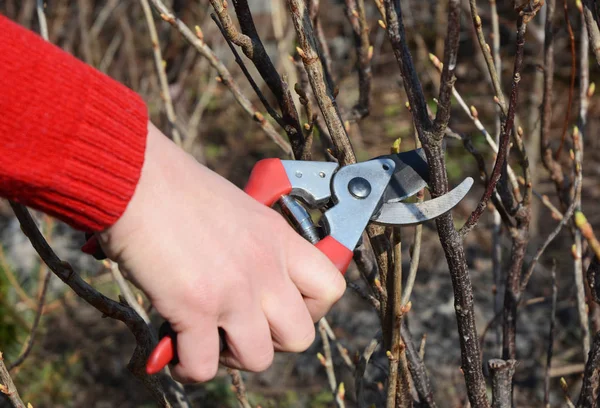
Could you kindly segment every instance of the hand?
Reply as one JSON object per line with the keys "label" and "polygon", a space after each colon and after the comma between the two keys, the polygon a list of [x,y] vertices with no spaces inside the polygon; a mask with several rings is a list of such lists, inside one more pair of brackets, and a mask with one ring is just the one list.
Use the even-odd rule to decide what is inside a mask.
{"label": "hand", "polygon": [[[122,217],[111,227],[98,235],[103,249],[147,294],[160,314],[169,321],[178,335],[177,351],[180,361],[172,373],[183,382],[202,382],[212,379],[217,371],[219,359],[224,365],[249,371],[263,371],[271,365],[274,351],[302,352],[314,341],[314,325],[345,292],[345,279],[324,255],[301,237],[275,211],[260,204],[229,182],[197,162],[150,125],[144,167],[134,195]],[[219,326],[225,331],[228,349],[219,356]]]}

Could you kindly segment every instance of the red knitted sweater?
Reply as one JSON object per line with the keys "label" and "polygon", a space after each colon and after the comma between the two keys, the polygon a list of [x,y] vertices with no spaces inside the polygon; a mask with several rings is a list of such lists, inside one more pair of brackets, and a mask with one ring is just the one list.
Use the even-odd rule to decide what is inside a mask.
{"label": "red knitted sweater", "polygon": [[99,231],[113,224],[124,211],[135,189],[143,165],[148,122],[146,105],[137,94],[27,30],[0,15],[0,196],[40,210],[56,217],[81,230]]}

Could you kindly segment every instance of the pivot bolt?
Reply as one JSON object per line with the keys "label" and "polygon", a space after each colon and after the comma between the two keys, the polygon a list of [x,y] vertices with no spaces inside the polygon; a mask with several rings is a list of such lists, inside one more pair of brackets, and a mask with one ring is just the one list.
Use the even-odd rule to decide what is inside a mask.
{"label": "pivot bolt", "polygon": [[348,185],[349,192],[355,197],[361,199],[367,198],[371,192],[371,186],[369,182],[365,179],[361,177],[356,177],[351,179]]}

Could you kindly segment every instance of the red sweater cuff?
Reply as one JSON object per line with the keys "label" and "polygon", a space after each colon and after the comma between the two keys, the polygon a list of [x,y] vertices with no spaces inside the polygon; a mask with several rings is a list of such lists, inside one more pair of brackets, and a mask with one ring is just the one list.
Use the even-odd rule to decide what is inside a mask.
{"label": "red sweater cuff", "polygon": [[0,139],[0,195],[55,216],[78,229],[96,231],[102,230],[113,224],[121,216],[134,192],[143,164],[148,122],[147,109],[142,99],[129,89],[5,18],[0,16]]}

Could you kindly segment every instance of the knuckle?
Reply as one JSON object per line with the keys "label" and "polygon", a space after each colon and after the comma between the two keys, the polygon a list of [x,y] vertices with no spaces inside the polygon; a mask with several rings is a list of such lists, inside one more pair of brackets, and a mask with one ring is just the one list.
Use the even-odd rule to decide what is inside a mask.
{"label": "knuckle", "polygon": [[287,351],[297,353],[304,352],[311,346],[315,339],[316,335],[314,325],[311,321],[307,320],[307,321],[303,326],[302,330],[298,332],[294,339],[284,346]]}
{"label": "knuckle", "polygon": [[255,353],[254,358],[250,361],[248,363],[246,368],[250,371],[257,372],[261,372],[266,370],[272,365],[274,357],[274,350],[271,344],[262,347],[261,351]]}
{"label": "knuckle", "polygon": [[174,373],[179,381],[183,383],[202,383],[207,382],[213,379],[217,375],[218,366],[214,364],[195,364],[183,366],[179,364]]}
{"label": "knuckle", "polygon": [[329,308],[338,301],[344,295],[346,288],[346,281],[339,271],[335,270],[331,275],[331,279],[330,280],[324,289],[323,299],[326,304],[327,308]]}
{"label": "knuckle", "polygon": [[216,365],[212,366],[213,365],[207,365],[203,367],[201,366],[195,369],[193,373],[193,379],[197,382],[206,382],[212,380],[216,376],[218,368]]}

